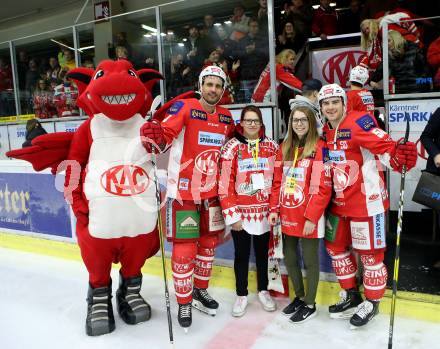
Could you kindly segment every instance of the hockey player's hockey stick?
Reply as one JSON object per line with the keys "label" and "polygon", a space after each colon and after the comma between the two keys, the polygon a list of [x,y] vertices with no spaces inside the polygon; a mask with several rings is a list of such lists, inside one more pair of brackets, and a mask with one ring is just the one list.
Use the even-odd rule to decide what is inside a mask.
{"label": "hockey player's hockey stick", "polygon": [[159,179],[157,173],[157,160],[156,155],[153,151],[151,154],[151,160],[153,164],[154,178],[155,183],[156,187],[156,198],[158,217],[158,228],[160,243],[161,256],[163,271],[164,282],[165,294],[165,301],[166,305],[167,315],[169,334],[169,339],[171,348],[174,348],[174,344],[172,323],[170,303],[170,298],[167,278],[165,257],[164,240],[163,227],[161,214],[160,210],[161,206],[160,189]]}
{"label": "hockey player's hockey stick", "polygon": [[[406,171],[406,165],[404,165],[402,171],[401,175],[400,188],[400,197],[399,202],[398,217],[396,239],[396,244],[394,265],[393,278],[393,285],[391,307],[390,319],[389,332],[388,349],[392,349],[394,324],[395,310],[396,299],[398,278],[399,274],[400,254],[400,238],[402,227],[403,210],[404,202],[404,191]],[[409,136],[410,126],[409,122],[409,118],[407,118],[407,122],[404,140],[403,139],[403,143],[407,143]]]}

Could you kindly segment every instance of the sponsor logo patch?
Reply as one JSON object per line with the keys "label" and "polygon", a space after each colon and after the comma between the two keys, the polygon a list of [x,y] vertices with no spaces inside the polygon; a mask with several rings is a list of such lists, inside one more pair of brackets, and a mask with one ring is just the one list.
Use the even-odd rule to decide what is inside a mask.
{"label": "sponsor logo patch", "polygon": [[355,222],[351,221],[350,224],[352,241],[352,245],[354,249],[363,250],[370,250],[371,248],[370,234],[369,230],[369,226],[368,222]]}
{"label": "sponsor logo patch", "polygon": [[198,136],[198,143],[199,145],[210,146],[214,146],[221,147],[224,143],[225,139],[225,135],[216,133],[206,132],[199,131]]}
{"label": "sponsor logo patch", "polygon": [[176,238],[181,239],[190,239],[199,237],[199,229],[200,217],[198,213],[193,211],[176,211]]}
{"label": "sponsor logo patch", "polygon": [[341,150],[329,150],[328,154],[329,160],[330,161],[334,163],[339,164],[346,163],[346,158],[345,151]]}
{"label": "sponsor logo patch", "polygon": [[384,214],[382,213],[377,215],[373,216],[374,234],[374,248],[386,248],[385,229]]}
{"label": "sponsor logo patch", "polygon": [[176,101],[168,110],[167,113],[173,115],[179,112],[184,105],[184,102],[180,101]]}
{"label": "sponsor logo patch", "polygon": [[337,133],[337,139],[340,140],[346,140],[351,139],[351,130],[349,129],[339,129]]}
{"label": "sponsor logo patch", "polygon": [[185,178],[180,178],[179,181],[179,190],[188,190],[189,188],[189,179]]}
{"label": "sponsor logo patch", "polygon": [[222,114],[218,114],[219,118],[219,122],[226,124],[232,124],[233,122],[232,118],[230,116]]}
{"label": "sponsor logo patch", "polygon": [[191,109],[190,113],[190,117],[193,119],[199,119],[197,120],[207,121],[207,114],[206,112],[195,109]]}
{"label": "sponsor logo patch", "polygon": [[284,172],[286,177],[290,177],[295,179],[295,181],[304,181],[305,175],[305,169],[303,168],[293,168],[292,170],[292,167],[285,166],[284,168]]}
{"label": "sponsor logo patch", "polygon": [[364,130],[364,131],[368,131],[376,127],[376,123],[375,122],[371,116],[367,114],[356,120],[356,122],[360,128]]}
{"label": "sponsor logo patch", "polygon": [[269,170],[269,163],[267,158],[259,158],[257,162],[254,161],[254,159],[247,159],[239,160],[238,162],[238,166],[239,172],[257,171],[262,170]]}

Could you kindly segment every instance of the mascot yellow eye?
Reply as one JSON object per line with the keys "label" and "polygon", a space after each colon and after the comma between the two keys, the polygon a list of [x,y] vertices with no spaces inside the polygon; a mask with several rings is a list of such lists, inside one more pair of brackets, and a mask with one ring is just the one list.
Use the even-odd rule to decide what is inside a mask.
{"label": "mascot yellow eye", "polygon": [[136,73],[132,70],[128,70],[128,74],[134,77],[137,77]]}
{"label": "mascot yellow eye", "polygon": [[95,80],[103,76],[104,75],[104,71],[103,70],[99,70],[95,75],[94,78]]}

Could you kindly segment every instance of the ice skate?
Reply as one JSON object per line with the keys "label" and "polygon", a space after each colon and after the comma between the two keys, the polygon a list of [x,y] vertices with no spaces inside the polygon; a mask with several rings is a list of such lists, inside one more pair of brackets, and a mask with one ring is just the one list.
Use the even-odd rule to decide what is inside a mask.
{"label": "ice skate", "polygon": [[330,317],[336,319],[347,319],[351,317],[357,311],[356,308],[363,301],[359,291],[352,289],[348,290],[342,290],[340,293],[340,301],[333,305],[329,306]]}
{"label": "ice skate", "polygon": [[209,294],[206,289],[193,288],[193,297],[192,306],[201,311],[209,315],[214,316],[215,316],[219,305]]}
{"label": "ice skate", "polygon": [[192,314],[191,303],[186,303],[188,304],[179,304],[178,315],[178,321],[180,326],[184,329],[185,333],[187,333],[192,323]]}
{"label": "ice skate", "polygon": [[350,322],[350,329],[357,329],[366,325],[378,314],[379,310],[379,301],[374,301],[366,300],[360,304],[357,308],[356,313],[351,317]]}
{"label": "ice skate", "polygon": [[144,300],[140,294],[140,291],[142,283],[142,276],[135,277],[124,279],[120,274],[120,283],[116,295],[118,313],[125,323],[130,324],[135,324],[149,320],[151,316],[151,306]]}
{"label": "ice skate", "polygon": [[87,300],[88,305],[86,323],[86,333],[90,336],[97,336],[109,333],[115,330],[115,323],[111,299],[111,282],[110,286],[97,288],[93,288],[89,285]]}

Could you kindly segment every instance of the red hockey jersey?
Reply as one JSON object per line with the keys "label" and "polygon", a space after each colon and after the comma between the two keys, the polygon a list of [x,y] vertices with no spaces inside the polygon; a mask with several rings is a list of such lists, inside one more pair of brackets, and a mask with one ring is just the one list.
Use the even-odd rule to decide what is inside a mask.
{"label": "red hockey jersey", "polygon": [[[330,212],[341,216],[354,217],[366,217],[385,212],[389,206],[388,195],[384,181],[384,172],[377,155],[393,152],[397,143],[391,139],[389,135],[378,127],[374,119],[367,113],[352,111],[341,121],[337,129],[331,129],[328,123],[324,126],[323,133],[326,145],[323,149],[323,158],[324,164],[331,164],[333,187],[333,194]],[[313,211],[316,204],[312,202],[317,199],[315,195],[307,208],[304,216],[313,221],[314,216]],[[390,160],[383,155],[382,160]]]}
{"label": "red hockey jersey", "polygon": [[[324,212],[330,199],[332,188],[332,184],[329,171],[324,171],[322,158],[324,141],[320,140],[316,147],[316,153],[306,158],[298,160],[294,168],[291,161],[287,162],[283,161],[283,155],[281,149],[277,154],[270,205],[271,212],[278,212],[281,222],[282,232],[287,235],[292,236],[304,237],[303,232],[304,224],[306,220],[304,214],[312,196],[320,193],[313,202],[314,205],[311,220],[317,224],[313,234],[306,238],[320,238],[324,236]],[[303,148],[299,148],[299,156],[301,155]]]}
{"label": "red hockey jersey", "polygon": [[165,117],[161,124],[163,128],[167,144],[171,146],[168,168],[167,197],[195,201],[214,197],[218,195],[217,171],[220,154],[220,149],[233,134],[234,124],[231,114],[227,109],[217,106],[215,112],[211,114],[204,110],[198,99],[187,99],[177,101],[169,108]]}
{"label": "red hockey jersey", "polygon": [[[293,75],[293,70],[286,66],[282,64],[278,63],[276,66],[276,84],[277,92],[279,93],[283,85],[289,88],[298,92],[301,92],[302,82],[297,78]],[[270,68],[268,64],[265,68],[261,74],[253,93],[251,100],[253,102],[257,102],[270,101]]]}
{"label": "red hockey jersey", "polygon": [[219,196],[224,218],[227,225],[231,225],[242,219],[243,229],[250,233],[257,236],[271,230],[268,222],[269,202],[269,197],[271,192],[273,172],[276,154],[278,150],[278,146],[276,142],[266,137],[263,131],[257,145],[249,144],[242,133],[242,128],[239,124],[236,128],[235,137],[228,141],[222,149],[220,161],[221,171],[219,182]]}
{"label": "red hockey jersey", "polygon": [[373,116],[374,116],[374,99],[370,91],[366,89],[359,90],[351,90],[347,92],[347,113],[352,110],[355,111],[366,112]]}

